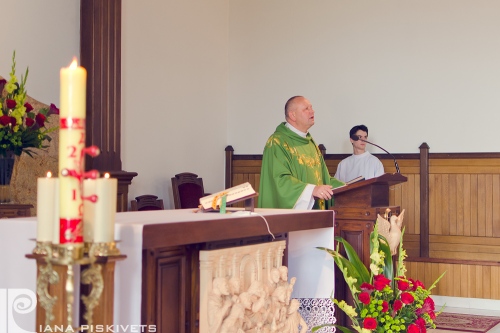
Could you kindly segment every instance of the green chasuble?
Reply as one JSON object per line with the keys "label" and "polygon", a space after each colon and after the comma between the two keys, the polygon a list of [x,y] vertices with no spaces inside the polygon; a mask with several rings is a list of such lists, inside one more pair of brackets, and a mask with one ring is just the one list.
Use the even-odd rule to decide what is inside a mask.
{"label": "green chasuble", "polygon": [[[305,138],[298,135],[281,123],[268,140],[264,149],[261,172],[258,206],[262,208],[283,208],[292,209],[295,205],[307,184],[320,185],[330,184],[334,189],[345,184],[330,175],[326,165],[319,149],[309,133]],[[323,201],[317,199],[313,208],[318,209]],[[326,204],[326,208],[333,206],[333,200],[329,200]]]}

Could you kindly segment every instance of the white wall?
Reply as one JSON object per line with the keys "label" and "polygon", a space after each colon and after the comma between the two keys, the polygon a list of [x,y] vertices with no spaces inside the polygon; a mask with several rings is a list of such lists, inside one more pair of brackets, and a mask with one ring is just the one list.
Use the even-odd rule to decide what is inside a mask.
{"label": "white wall", "polygon": [[122,35],[122,160],[124,170],[140,173],[132,182],[129,198],[148,193],[157,195],[165,200],[165,204],[173,208],[173,200],[171,196],[171,177],[178,173],[189,171],[203,177],[206,192],[220,191],[224,185],[224,149],[226,142],[228,47],[228,0],[186,0],[180,1],[153,0],[146,2],[123,0]]}
{"label": "white wall", "polygon": [[[224,184],[224,147],[232,144],[237,153],[261,153],[266,139],[283,118],[283,105],[288,97],[298,94],[308,96],[316,110],[316,125],[310,130],[317,142],[325,144],[330,153],[346,153],[350,151],[346,133],[355,124],[364,123],[370,127],[370,139],[394,153],[417,152],[420,144],[425,140],[434,152],[498,151],[497,128],[500,118],[500,38],[500,3],[496,0],[411,0],[407,1],[277,0],[150,0],[146,2],[123,0],[122,65],[122,160],[124,170],[140,173],[132,182],[130,199],[144,193],[158,194],[172,208],[170,177],[179,172],[191,171],[203,176],[208,192],[220,190]],[[63,0],[19,0],[2,3],[4,31],[0,51],[0,75],[8,76],[12,49],[17,49],[18,73],[29,64],[28,94],[46,103],[59,100],[59,69],[67,65],[79,49],[79,2]]]}
{"label": "white wall", "polygon": [[12,62],[12,52],[16,50],[16,74],[19,80],[29,66],[29,71],[27,83],[27,93],[32,97],[46,104],[54,103],[59,106],[59,72],[61,67],[67,67],[71,62],[74,56],[79,56],[80,23],[80,1],[56,0],[33,1],[29,0],[17,0],[15,1],[2,1],[0,7],[2,15],[2,26],[0,56],[0,75],[8,80]]}
{"label": "white wall", "polygon": [[[470,1],[464,0],[386,1],[278,0],[231,0],[230,5],[230,71],[228,107],[228,141],[235,149],[236,153],[260,153],[267,138],[279,122],[283,120],[283,106],[288,97],[298,94],[308,97],[316,111],[316,123],[311,132],[317,143],[324,143],[329,153],[346,153],[351,152],[347,132],[353,125],[364,123],[369,127],[371,140],[394,153],[417,152],[420,144],[426,141],[434,152],[499,151],[497,129],[500,119],[500,26],[500,2],[493,0]],[[382,152],[373,147],[373,152]]]}

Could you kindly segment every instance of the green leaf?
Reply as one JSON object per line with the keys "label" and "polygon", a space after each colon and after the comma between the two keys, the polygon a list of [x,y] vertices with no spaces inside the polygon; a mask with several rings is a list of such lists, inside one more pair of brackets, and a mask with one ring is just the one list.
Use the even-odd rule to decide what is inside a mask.
{"label": "green leaf", "polygon": [[370,274],[368,270],[361,260],[356,252],[350,244],[345,240],[341,237],[335,237],[334,239],[340,243],[342,243],[344,247],[347,257],[351,263],[355,268],[358,272],[358,274],[360,277],[362,281],[360,282],[365,282],[369,283],[370,281]]}
{"label": "green leaf", "polygon": [[381,235],[378,235],[380,241],[381,239],[382,241],[381,243],[379,240],[379,250],[383,252],[384,254],[384,261],[385,265],[383,271],[384,276],[385,276],[392,281],[394,277],[394,273],[393,260],[390,248],[387,241],[385,237]]}

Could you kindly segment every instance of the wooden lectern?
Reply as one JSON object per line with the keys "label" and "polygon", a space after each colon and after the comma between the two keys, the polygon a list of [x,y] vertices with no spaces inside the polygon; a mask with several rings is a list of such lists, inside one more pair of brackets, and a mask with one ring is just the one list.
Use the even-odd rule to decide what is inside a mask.
{"label": "wooden lectern", "polygon": [[[390,187],[407,181],[408,178],[398,173],[393,174],[387,173],[378,177],[362,181],[335,189],[333,191],[335,202],[333,209],[335,212],[335,236],[340,236],[349,242],[357,253],[365,265],[369,268],[370,260],[370,235],[373,230],[378,214],[384,215],[388,207],[393,214],[400,214],[400,206],[389,206],[389,195]],[[336,268],[335,277],[335,298],[341,300],[345,300],[352,305],[352,297],[341,272]],[[345,326],[347,321],[343,312],[337,308],[335,312],[337,320],[337,324]]]}

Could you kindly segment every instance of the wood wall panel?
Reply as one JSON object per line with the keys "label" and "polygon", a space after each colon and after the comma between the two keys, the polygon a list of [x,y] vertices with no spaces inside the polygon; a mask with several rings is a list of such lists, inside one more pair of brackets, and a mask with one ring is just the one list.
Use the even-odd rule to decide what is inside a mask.
{"label": "wood wall panel", "polygon": [[409,261],[406,266],[407,268],[407,276],[411,276],[423,282],[426,287],[430,287],[439,276],[444,272],[446,272],[444,276],[438,283],[433,291],[433,294],[444,296],[491,299],[500,299],[500,295],[499,286],[497,281],[500,273],[500,266],[485,265],[477,264],[459,264],[428,262],[413,262]]}
{"label": "wood wall panel", "polygon": [[[445,270],[449,272],[446,278],[435,290],[434,294],[448,296],[500,299],[500,286],[493,282],[500,281],[500,153],[455,153],[453,154],[429,154],[429,173],[424,175],[430,180],[428,189],[429,197],[429,235],[424,238],[424,242],[429,239],[427,251],[429,256],[427,263],[419,262],[408,262],[409,276],[425,281],[428,286]],[[421,208],[421,193],[420,154],[396,154],[402,174],[408,178],[407,182],[390,187],[389,204],[405,210],[404,224],[405,228],[404,246],[410,259],[420,257],[422,243],[421,234]],[[233,161],[233,186],[249,180],[257,190],[260,178],[261,155],[236,155]],[[338,163],[348,154],[324,154],[330,174],[335,174]],[[390,156],[383,154],[375,154],[382,162],[386,172],[395,172],[394,162]]]}

